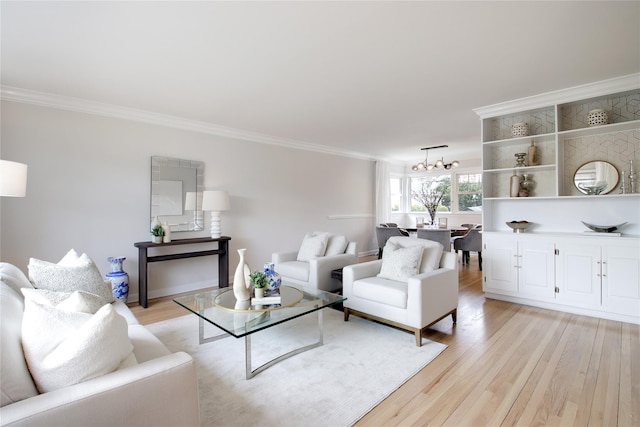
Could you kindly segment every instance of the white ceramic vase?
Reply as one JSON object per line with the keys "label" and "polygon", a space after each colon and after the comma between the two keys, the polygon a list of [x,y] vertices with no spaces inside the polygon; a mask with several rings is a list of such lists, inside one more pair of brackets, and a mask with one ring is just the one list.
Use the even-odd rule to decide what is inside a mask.
{"label": "white ceramic vase", "polygon": [[240,258],[238,265],[235,271],[233,283],[233,289],[234,295],[237,301],[246,301],[251,299],[251,291],[250,268],[245,262],[245,255],[246,249],[238,249],[238,253]]}

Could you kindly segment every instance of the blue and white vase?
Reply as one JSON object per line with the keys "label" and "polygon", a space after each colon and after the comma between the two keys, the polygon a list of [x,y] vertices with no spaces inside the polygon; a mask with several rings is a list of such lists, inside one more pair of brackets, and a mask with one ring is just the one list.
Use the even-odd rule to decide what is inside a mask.
{"label": "blue and white vase", "polygon": [[129,276],[122,268],[123,261],[127,258],[123,257],[109,257],[108,262],[110,263],[111,271],[106,274],[106,278],[111,282],[113,296],[118,300],[120,300],[125,303],[127,302],[129,290]]}
{"label": "blue and white vase", "polygon": [[279,293],[279,289],[281,284],[281,275],[274,271],[274,263],[268,263],[264,265],[264,272],[267,276],[268,282],[265,292],[266,296]]}

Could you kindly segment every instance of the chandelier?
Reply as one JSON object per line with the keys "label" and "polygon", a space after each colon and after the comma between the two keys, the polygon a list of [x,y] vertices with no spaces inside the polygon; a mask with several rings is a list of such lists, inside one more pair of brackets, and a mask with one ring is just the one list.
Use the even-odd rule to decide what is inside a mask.
{"label": "chandelier", "polygon": [[443,148],[447,148],[449,145],[440,145],[438,146],[426,147],[420,149],[425,151],[425,160],[416,164],[412,166],[412,170],[415,171],[426,170],[430,171],[434,168],[443,168],[446,170],[459,166],[459,161],[455,160],[449,163],[444,163],[443,157],[432,164],[428,162],[428,150],[435,149]]}

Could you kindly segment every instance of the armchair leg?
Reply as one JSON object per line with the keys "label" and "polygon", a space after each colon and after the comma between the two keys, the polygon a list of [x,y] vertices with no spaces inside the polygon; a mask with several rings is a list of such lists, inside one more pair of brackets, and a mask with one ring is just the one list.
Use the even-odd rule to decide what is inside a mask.
{"label": "armchair leg", "polygon": [[348,308],[344,308],[343,310],[344,314],[344,321],[348,321],[349,319],[349,314],[350,316],[349,310]]}
{"label": "armchair leg", "polygon": [[422,330],[420,329],[416,329],[415,332],[416,346],[421,347],[422,345]]}
{"label": "armchair leg", "polygon": [[480,252],[478,252],[478,256],[479,270],[482,271],[482,253]]}
{"label": "armchair leg", "polygon": [[455,309],[451,314],[453,323],[457,323],[457,309]]}

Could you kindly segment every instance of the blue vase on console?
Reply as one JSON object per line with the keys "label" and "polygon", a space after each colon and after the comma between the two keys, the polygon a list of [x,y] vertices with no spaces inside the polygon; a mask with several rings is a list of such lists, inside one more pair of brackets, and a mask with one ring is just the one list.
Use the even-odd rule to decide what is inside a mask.
{"label": "blue vase on console", "polygon": [[118,300],[120,300],[125,303],[127,302],[129,290],[129,277],[122,267],[123,261],[127,258],[123,257],[110,257],[106,260],[110,263],[111,271],[106,274],[106,278],[111,282],[113,296]]}
{"label": "blue vase on console", "polygon": [[264,273],[266,274],[268,281],[265,292],[265,295],[270,296],[268,295],[278,294],[281,283],[281,275],[274,271],[274,263],[268,263],[264,265]]}

